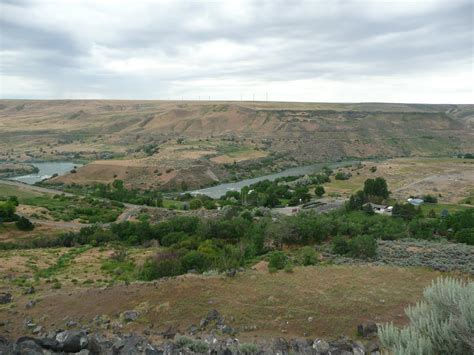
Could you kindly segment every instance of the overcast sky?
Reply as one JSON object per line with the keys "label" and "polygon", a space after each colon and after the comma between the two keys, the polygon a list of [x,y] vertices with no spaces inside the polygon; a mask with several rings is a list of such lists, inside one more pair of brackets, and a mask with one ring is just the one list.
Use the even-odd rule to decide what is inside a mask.
{"label": "overcast sky", "polygon": [[0,0],[1,51],[0,64],[0,98],[59,98],[190,99],[227,99],[262,100],[283,101],[361,102],[365,101],[447,103],[474,103],[474,33],[472,0],[352,1],[347,0],[305,1],[223,1],[67,0]]}

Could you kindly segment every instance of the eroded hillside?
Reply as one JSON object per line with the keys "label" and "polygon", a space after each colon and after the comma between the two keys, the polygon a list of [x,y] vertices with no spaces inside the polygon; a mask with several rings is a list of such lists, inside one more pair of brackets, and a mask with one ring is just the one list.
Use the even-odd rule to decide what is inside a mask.
{"label": "eroded hillside", "polygon": [[273,169],[316,162],[352,158],[415,156],[439,156],[474,150],[472,125],[474,110],[472,105],[364,104],[279,103],[267,102],[147,101],[110,101],[92,100],[56,101],[2,100],[0,106],[0,160],[21,161],[27,160],[72,159],[98,162],[78,170],[77,174],[63,178],[68,182],[110,181],[119,176],[126,181],[135,175],[136,185],[158,185],[173,188],[185,183],[191,186],[206,185],[218,180],[245,177],[267,171],[271,165]]}

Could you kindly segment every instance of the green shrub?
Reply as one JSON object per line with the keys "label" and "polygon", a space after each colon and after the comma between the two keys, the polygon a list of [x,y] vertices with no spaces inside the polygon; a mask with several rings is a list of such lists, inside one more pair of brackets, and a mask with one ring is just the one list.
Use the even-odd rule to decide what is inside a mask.
{"label": "green shrub", "polygon": [[176,346],[180,348],[190,347],[193,343],[193,339],[184,336],[180,336],[176,341]]}
{"label": "green shrub", "polygon": [[181,241],[186,239],[188,236],[186,233],[182,232],[173,232],[166,235],[161,238],[161,245],[168,247]]}
{"label": "green shrub", "polygon": [[204,208],[205,208],[209,210],[217,209],[217,206],[214,200],[205,200],[203,203]]}
{"label": "green shrub", "polygon": [[408,307],[405,311],[410,321],[409,325],[401,329],[389,324],[379,326],[379,338],[383,346],[396,354],[416,355],[443,354],[450,354],[455,355],[470,354],[474,352],[474,344],[472,336],[474,332],[474,282],[458,280],[451,278],[439,278],[423,291],[424,300],[413,306]]}
{"label": "green shrub", "polygon": [[376,241],[374,237],[369,235],[362,235],[351,239],[348,244],[349,248],[349,253],[352,257],[361,258],[370,258],[375,256],[377,249],[377,245]]}
{"label": "green shrub", "polygon": [[345,255],[346,254],[350,251],[348,242],[347,241],[347,240],[340,236],[338,236],[334,238],[332,245],[332,249],[333,253],[341,255]]}
{"label": "green shrub", "polygon": [[470,245],[474,245],[474,228],[466,228],[468,229],[463,229],[455,233],[455,240],[460,243],[464,243]]}
{"label": "green shrub", "polygon": [[200,272],[206,271],[211,265],[212,261],[210,256],[202,252],[195,250],[189,252],[181,259],[183,270],[186,271],[194,269]]}
{"label": "green shrub", "polygon": [[201,200],[196,198],[197,199],[193,199],[189,202],[189,206],[191,210],[196,210],[201,208],[202,206],[203,205]]}
{"label": "green shrub", "polygon": [[318,259],[317,255],[315,251],[312,247],[306,246],[302,248],[300,252],[301,264],[305,266],[314,265],[318,263]]}
{"label": "green shrub", "polygon": [[20,230],[23,231],[29,231],[33,230],[35,226],[34,225],[30,220],[22,216],[15,222],[16,227]]}
{"label": "green shrub", "polygon": [[241,343],[239,347],[240,352],[244,355],[252,355],[257,353],[258,352],[258,348],[255,344],[251,343]]}
{"label": "green shrub", "polygon": [[282,270],[285,266],[287,262],[287,257],[284,252],[280,251],[276,251],[272,253],[271,253],[269,257],[269,268],[274,268],[278,270]]}
{"label": "green shrub", "polygon": [[319,197],[323,196],[325,194],[325,190],[323,186],[319,185],[318,184],[315,188],[315,195]]}
{"label": "green shrub", "polygon": [[427,194],[429,195],[425,195],[421,198],[423,199],[425,203],[432,203],[434,204],[438,202],[437,197]]}
{"label": "green shrub", "polygon": [[175,253],[160,253],[155,256],[147,259],[140,269],[138,273],[138,277],[142,280],[149,281],[164,277],[168,277],[175,276],[182,274],[183,270],[179,254]]}
{"label": "green shrub", "polygon": [[348,180],[352,175],[350,173],[338,172],[337,172],[335,176],[335,179],[338,180]]}
{"label": "green shrub", "polygon": [[287,263],[286,264],[284,268],[284,271],[288,273],[292,273],[293,271],[293,264],[289,262]]}
{"label": "green shrub", "polygon": [[197,341],[193,341],[189,346],[189,349],[194,352],[199,354],[203,354],[208,352],[209,348],[209,346],[206,342],[199,340],[195,340]]}

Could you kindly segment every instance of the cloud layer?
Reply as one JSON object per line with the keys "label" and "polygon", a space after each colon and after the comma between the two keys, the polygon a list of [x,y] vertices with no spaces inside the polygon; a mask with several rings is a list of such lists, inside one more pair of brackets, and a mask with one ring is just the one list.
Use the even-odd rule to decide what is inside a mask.
{"label": "cloud layer", "polygon": [[352,1],[208,1],[62,0],[1,0],[0,19],[0,97],[5,98],[118,98],[141,99],[249,99],[265,100],[267,92],[270,100],[295,101],[374,101],[397,102],[474,103],[473,53],[474,45],[473,3],[469,0],[431,1],[380,1],[376,0]]}

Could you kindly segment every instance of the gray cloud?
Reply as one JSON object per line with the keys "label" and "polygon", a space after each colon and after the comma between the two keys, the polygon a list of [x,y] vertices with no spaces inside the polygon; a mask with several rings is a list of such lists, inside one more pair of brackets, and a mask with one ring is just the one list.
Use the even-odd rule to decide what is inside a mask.
{"label": "gray cloud", "polygon": [[430,1],[400,1],[382,2],[373,0],[347,1],[255,1],[242,2],[128,1],[112,3],[87,0],[74,2],[54,1],[2,1],[0,15],[0,95],[4,98],[179,98],[183,95],[190,99],[209,96],[220,99],[239,99],[241,93],[257,92],[260,98],[269,91],[272,98],[282,100],[343,101],[473,102],[473,4],[470,0]]}

